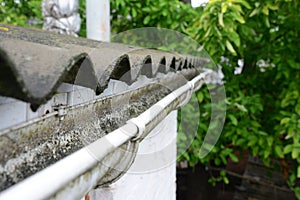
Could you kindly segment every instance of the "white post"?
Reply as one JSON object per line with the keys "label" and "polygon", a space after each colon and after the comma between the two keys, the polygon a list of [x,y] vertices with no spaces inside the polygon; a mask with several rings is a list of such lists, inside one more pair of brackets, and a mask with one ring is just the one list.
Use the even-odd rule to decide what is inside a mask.
{"label": "white post", "polygon": [[109,0],[87,0],[86,3],[86,14],[87,34],[87,38],[100,41],[110,41],[110,4]]}

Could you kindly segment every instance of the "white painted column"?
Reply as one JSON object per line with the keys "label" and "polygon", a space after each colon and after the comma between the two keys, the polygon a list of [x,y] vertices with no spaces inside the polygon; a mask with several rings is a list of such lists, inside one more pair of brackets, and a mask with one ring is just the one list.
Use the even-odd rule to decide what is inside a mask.
{"label": "white painted column", "polygon": [[109,0],[87,0],[86,3],[86,14],[87,34],[87,38],[100,41],[110,41],[110,4]]}
{"label": "white painted column", "polygon": [[107,187],[93,190],[89,193],[90,200],[106,199],[111,200],[176,200],[176,149],[177,127],[177,111],[173,111],[140,143],[137,156],[133,164],[127,173],[116,182]]}

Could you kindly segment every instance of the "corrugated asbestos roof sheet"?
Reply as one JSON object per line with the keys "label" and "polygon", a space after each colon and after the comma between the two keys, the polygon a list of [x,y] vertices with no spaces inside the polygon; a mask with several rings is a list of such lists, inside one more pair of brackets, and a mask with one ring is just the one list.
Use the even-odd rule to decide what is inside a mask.
{"label": "corrugated asbestos roof sheet", "polygon": [[[35,110],[53,96],[62,82],[73,83],[94,89],[97,95],[102,93],[107,86],[110,79],[115,79],[124,81],[130,84],[134,82],[139,74],[145,75],[148,77],[154,77],[159,72],[165,73],[171,70],[177,71],[186,68],[190,68],[194,66],[200,66],[205,60],[200,58],[185,56],[164,52],[112,43],[107,43],[57,34],[48,32],[41,30],[29,29],[5,25],[0,25],[0,66],[0,95],[16,98],[31,103],[31,108]],[[78,77],[78,71],[84,71],[84,74]]]}

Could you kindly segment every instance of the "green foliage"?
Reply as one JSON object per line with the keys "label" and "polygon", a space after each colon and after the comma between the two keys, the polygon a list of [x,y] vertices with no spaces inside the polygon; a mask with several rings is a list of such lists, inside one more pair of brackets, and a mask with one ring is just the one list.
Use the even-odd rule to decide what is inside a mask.
{"label": "green foliage", "polygon": [[42,25],[42,20],[41,4],[42,0],[29,0],[31,1],[24,0],[20,0],[17,4],[17,1],[9,0],[0,0],[0,19],[1,23],[14,24],[14,25],[25,26],[31,25],[39,27]]}
{"label": "green foliage", "polygon": [[87,35],[86,30],[86,0],[79,0],[79,11],[78,11],[80,15],[81,19],[81,26],[80,30],[78,34],[81,37],[86,37],[86,33]]}
{"label": "green foliage", "polygon": [[229,180],[226,175],[226,172],[224,171],[220,171],[220,173],[219,177],[216,177],[212,176],[209,180],[208,182],[212,184],[214,186],[216,186],[217,183],[221,181],[222,181],[226,184],[229,184]]}
{"label": "green foliage", "polygon": [[145,0],[141,1],[137,0],[116,0],[111,2],[112,28],[112,32],[117,33],[128,30],[136,28],[147,27],[157,27],[166,28],[182,32],[188,27],[190,22],[196,17],[197,11],[189,5],[183,3],[178,0],[166,1],[168,0]]}
{"label": "green foliage", "polygon": [[[257,156],[268,166],[272,164],[272,159],[292,160],[290,177],[300,178],[300,102],[299,98],[300,72],[300,60],[298,56],[300,21],[299,10],[300,2],[293,0],[280,1],[276,0],[261,1],[245,0],[211,0],[200,15],[194,20],[191,26],[187,28],[187,33],[204,46],[217,63],[222,64],[225,75],[227,100],[228,107],[226,121],[220,140],[211,153],[208,158],[202,159],[195,157],[196,161],[189,159],[192,165],[198,162],[207,163],[213,161],[215,165],[227,164],[229,148],[234,151],[247,150],[252,156]],[[233,75],[239,60],[245,64],[241,74]],[[186,157],[192,158],[198,146],[192,145]],[[203,138],[206,131],[198,131],[199,138]],[[299,199],[300,189],[296,186],[294,190]],[[295,187],[295,181],[288,181],[291,187]]]}

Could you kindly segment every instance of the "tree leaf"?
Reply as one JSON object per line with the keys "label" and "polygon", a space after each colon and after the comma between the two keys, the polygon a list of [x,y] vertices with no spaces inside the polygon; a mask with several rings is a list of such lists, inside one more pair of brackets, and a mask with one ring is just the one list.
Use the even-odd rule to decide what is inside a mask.
{"label": "tree leaf", "polygon": [[283,150],[284,154],[288,154],[288,153],[292,152],[293,148],[293,145],[291,144],[286,145],[284,148],[284,152]]}
{"label": "tree leaf", "polygon": [[267,136],[267,140],[268,146],[270,146],[271,147],[273,143],[274,139],[273,137],[269,136],[268,138]]}
{"label": "tree leaf", "polygon": [[223,20],[223,13],[218,13],[218,21],[220,25],[220,26],[225,27]]}
{"label": "tree leaf", "polygon": [[269,11],[268,6],[264,6],[262,10],[262,11],[265,15],[269,15]]}
{"label": "tree leaf", "polygon": [[142,11],[149,13],[151,12],[151,11],[150,7],[145,7],[141,9],[143,10]]}
{"label": "tree leaf", "polygon": [[234,42],[234,43],[238,48],[240,45],[240,38],[238,34],[234,31],[232,33],[231,31],[228,35],[229,39]]}
{"label": "tree leaf", "polygon": [[240,3],[248,9],[251,9],[251,7],[249,3],[247,1],[243,0],[239,0]]}
{"label": "tree leaf", "polygon": [[236,55],[236,52],[233,47],[231,43],[227,40],[226,41],[226,45],[227,49],[233,54]]}
{"label": "tree leaf", "polygon": [[221,171],[220,172],[220,176],[226,176],[226,172],[223,170]]}
{"label": "tree leaf", "polygon": [[284,155],[282,150],[280,146],[275,146],[275,150],[276,154],[280,157],[278,158],[284,158]]}
{"label": "tree leaf", "polygon": [[248,112],[248,111],[245,107],[245,106],[237,103],[233,104],[240,110],[244,112]]}
{"label": "tree leaf", "polygon": [[290,118],[286,117],[284,118],[282,118],[280,122],[281,125],[286,124],[288,124],[290,120]]}
{"label": "tree leaf", "polygon": [[237,163],[239,160],[237,156],[235,154],[231,153],[230,152],[229,157],[230,157],[232,161]]}
{"label": "tree leaf", "polygon": [[218,166],[222,163],[221,162],[219,158],[215,158],[214,161],[215,165]]}
{"label": "tree leaf", "polygon": [[245,22],[244,18],[239,14],[241,13],[234,12],[229,13],[232,15],[234,19],[238,21],[242,24],[246,23]]}
{"label": "tree leaf", "polygon": [[144,24],[147,25],[149,23],[151,18],[150,19],[150,15],[149,15],[145,17],[143,21]]}
{"label": "tree leaf", "polygon": [[229,179],[226,177],[223,178],[225,184],[229,184]]}
{"label": "tree leaf", "polygon": [[291,68],[299,70],[300,68],[300,63],[295,62],[293,59],[288,59],[287,61],[289,65]]}
{"label": "tree leaf", "polygon": [[267,5],[269,9],[274,10],[278,10],[279,6],[278,7],[279,4],[278,3],[274,3],[274,4],[270,2],[268,2]]}
{"label": "tree leaf", "polygon": [[253,149],[252,154],[253,152],[253,156],[257,156],[259,149],[257,146],[254,146]]}
{"label": "tree leaf", "polygon": [[260,12],[260,8],[255,8],[250,14],[249,16],[250,18],[256,15]]}
{"label": "tree leaf", "polygon": [[227,4],[223,3],[225,4],[222,4],[221,12],[224,13],[227,11]]}
{"label": "tree leaf", "polygon": [[210,26],[203,37],[206,38],[208,37],[211,31],[211,27]]}
{"label": "tree leaf", "polygon": [[268,28],[270,28],[270,24],[269,19],[266,15],[264,19],[265,21],[265,23]]}
{"label": "tree leaf", "polygon": [[295,194],[298,200],[299,198],[300,200],[300,187],[295,187],[294,190]]}
{"label": "tree leaf", "polygon": [[292,157],[293,159],[297,159],[299,155],[300,151],[300,148],[293,148],[292,153]]}
{"label": "tree leaf", "polygon": [[203,91],[199,91],[197,94],[197,98],[199,103],[201,103],[203,101],[204,97],[203,93],[201,92]]}
{"label": "tree leaf", "polygon": [[230,114],[228,116],[230,119],[233,125],[237,126],[238,125],[238,121],[234,115]]}
{"label": "tree leaf", "polygon": [[137,15],[137,13],[135,9],[132,9],[132,16],[134,19]]}

